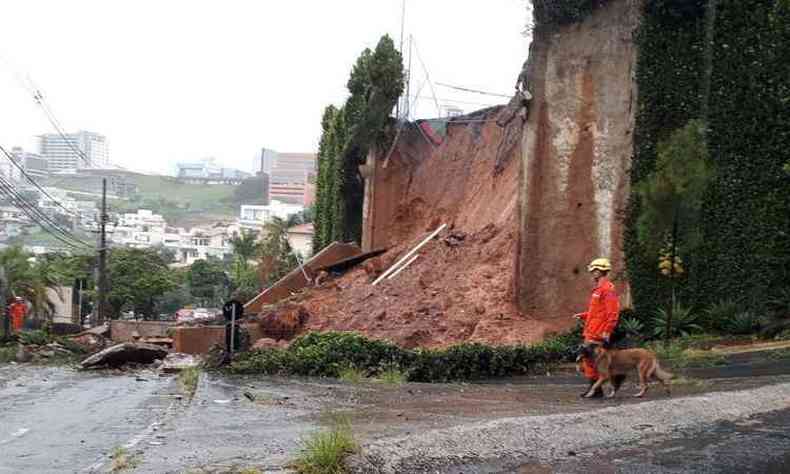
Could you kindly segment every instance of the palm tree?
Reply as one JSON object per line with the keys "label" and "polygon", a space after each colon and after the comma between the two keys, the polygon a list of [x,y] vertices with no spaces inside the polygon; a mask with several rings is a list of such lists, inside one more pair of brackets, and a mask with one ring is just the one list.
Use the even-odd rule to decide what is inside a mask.
{"label": "palm tree", "polygon": [[58,291],[59,283],[46,261],[35,262],[32,254],[25,252],[19,245],[0,251],[0,265],[4,270],[9,292],[14,296],[19,296],[30,302],[34,320],[50,319],[54,311],[54,304],[50,299],[48,293],[50,289]]}
{"label": "palm tree", "polygon": [[259,245],[257,240],[258,236],[257,232],[242,229],[241,234],[236,233],[231,237],[230,242],[235,255],[243,264],[246,269],[248,261],[254,257],[258,251]]}

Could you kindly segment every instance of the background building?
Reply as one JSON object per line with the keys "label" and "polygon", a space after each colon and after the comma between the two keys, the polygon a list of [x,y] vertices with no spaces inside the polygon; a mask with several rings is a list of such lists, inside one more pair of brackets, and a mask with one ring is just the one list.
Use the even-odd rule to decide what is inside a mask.
{"label": "background building", "polygon": [[180,181],[201,184],[238,184],[246,178],[251,177],[250,173],[245,172],[237,169],[221,167],[216,162],[216,158],[203,158],[197,162],[181,163],[177,163],[176,168],[176,176]]}
{"label": "background building", "polygon": [[65,134],[45,134],[39,136],[39,155],[47,161],[48,170],[53,173],[62,172],[75,172],[80,169],[87,168],[109,168],[109,155],[106,137],[97,133],[86,131],[78,131],[77,133]]}
{"label": "background building", "polygon": [[305,206],[314,200],[314,188],[308,185],[310,176],[314,176],[317,172],[316,154],[312,153],[280,153],[263,147],[260,154],[256,159],[256,169],[258,173],[264,173],[269,175],[269,201],[273,200]]}
{"label": "background building", "polygon": [[[33,179],[45,177],[48,174],[47,161],[39,155],[25,151],[19,147],[13,147],[11,154],[18,165]],[[15,182],[23,180],[22,171],[6,158],[0,156],[0,174],[5,178]]]}

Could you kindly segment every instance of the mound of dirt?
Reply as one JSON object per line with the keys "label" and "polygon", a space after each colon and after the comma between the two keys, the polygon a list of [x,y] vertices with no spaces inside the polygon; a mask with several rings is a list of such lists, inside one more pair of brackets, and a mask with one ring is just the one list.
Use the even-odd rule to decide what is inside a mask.
{"label": "mound of dirt", "polygon": [[[542,340],[547,332],[563,329],[552,323],[531,318],[517,311],[514,295],[518,223],[519,147],[513,147],[501,172],[495,174],[496,154],[503,131],[494,122],[500,109],[494,108],[481,115],[448,123],[444,142],[436,148],[415,131],[408,134],[385,169],[379,159],[374,174],[374,190],[366,208],[372,209],[366,231],[376,233],[371,240],[373,247],[391,247],[388,252],[343,275],[307,292],[300,303],[310,315],[303,330],[322,330],[357,331],[370,337],[390,340],[405,347],[441,347],[464,341],[502,345]],[[442,223],[449,227],[420,250],[418,259],[395,277],[372,287],[373,280]]]}

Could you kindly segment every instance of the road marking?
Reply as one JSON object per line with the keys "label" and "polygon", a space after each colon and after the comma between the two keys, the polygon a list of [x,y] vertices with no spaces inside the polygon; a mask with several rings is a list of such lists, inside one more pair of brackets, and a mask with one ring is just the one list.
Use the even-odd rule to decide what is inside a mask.
{"label": "road marking", "polygon": [[[130,450],[147,438],[160,427],[163,423],[157,420],[148,425],[146,428],[133,437],[126,443],[121,446],[129,451]],[[88,472],[91,473],[100,471],[107,462],[103,455],[98,461],[84,469],[84,472]],[[171,402],[167,407],[161,418],[162,420],[173,412],[175,405],[180,401],[176,399]]]}

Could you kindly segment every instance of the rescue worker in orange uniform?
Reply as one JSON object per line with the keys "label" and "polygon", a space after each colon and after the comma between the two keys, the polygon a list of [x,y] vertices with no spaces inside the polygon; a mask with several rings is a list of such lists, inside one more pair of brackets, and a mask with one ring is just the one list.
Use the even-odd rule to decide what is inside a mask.
{"label": "rescue worker in orange uniform", "polygon": [[13,332],[17,333],[21,332],[24,323],[24,319],[28,309],[27,305],[21,297],[16,297],[14,302],[9,306],[9,315],[11,319],[11,325]]}
{"label": "rescue worker in orange uniform", "polygon": [[[588,265],[588,269],[596,285],[592,292],[588,307],[588,311],[574,315],[574,317],[584,322],[583,335],[585,348],[590,348],[596,345],[608,345],[612,334],[617,326],[619,315],[619,299],[613,284],[608,278],[611,268],[611,262],[606,258],[597,258]],[[588,356],[583,356],[581,361],[584,376],[590,381],[590,387],[597,380],[598,374],[593,361],[589,356],[589,351],[585,351]],[[593,396],[601,397],[603,393],[600,387]]]}

